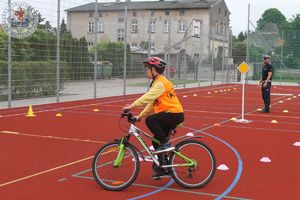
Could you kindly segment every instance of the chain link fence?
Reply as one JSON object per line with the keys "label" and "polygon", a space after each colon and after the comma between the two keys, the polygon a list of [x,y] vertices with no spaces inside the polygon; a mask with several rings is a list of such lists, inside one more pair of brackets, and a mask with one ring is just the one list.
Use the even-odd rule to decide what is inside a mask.
{"label": "chain link fence", "polygon": [[[135,11],[127,10],[118,11],[123,16],[117,15],[119,21],[115,31],[117,32],[116,38],[120,41],[99,40],[99,36],[103,32],[102,28],[108,29],[110,25],[103,24],[102,18],[107,15],[100,9],[110,6],[110,2],[98,4],[91,0],[80,0],[76,1],[66,0],[59,0],[55,2],[35,0],[29,1],[24,0],[29,4],[39,13],[39,25],[33,34],[28,37],[20,39],[16,38],[10,38],[3,26],[7,22],[2,17],[0,33],[0,102],[2,107],[10,107],[19,106],[21,101],[25,104],[49,103],[129,94],[146,92],[149,84],[141,61],[150,56],[157,56],[165,59],[168,63],[165,75],[174,83],[175,87],[198,87],[217,84],[224,84],[238,81],[238,73],[232,59],[231,38],[231,31],[227,26],[222,34],[215,31],[209,32],[210,25],[206,24],[200,38],[191,37],[191,28],[188,28],[194,18],[186,18],[184,33],[181,37],[175,36],[177,25],[170,25],[170,30],[168,34],[164,34],[163,50],[158,51],[154,43],[160,36],[151,32],[151,21],[149,21],[149,29],[146,33],[146,40],[136,46],[144,47],[138,50],[135,45],[126,41],[132,35],[133,22],[131,17]],[[75,22],[79,24],[84,20],[83,16],[88,18],[83,27],[86,36],[75,34],[77,26],[69,26]],[[90,11],[77,16],[69,14],[71,8],[86,7],[91,7]],[[1,12],[8,8],[10,4],[16,3],[9,0],[5,2],[1,1]],[[148,10],[146,16],[151,17],[152,13]],[[138,32],[136,36],[140,37],[143,33]],[[141,11],[136,8],[136,12]]]}
{"label": "chain link fence", "polygon": [[[263,63],[262,62],[262,55],[267,54],[271,56],[271,62],[274,68],[273,82],[277,82],[280,84],[300,84],[300,32],[299,28],[293,24],[296,18],[300,18],[295,14],[299,13],[300,5],[272,6],[273,5],[251,5],[250,8],[250,20],[249,18],[250,32],[248,38],[249,45],[248,49],[249,61],[249,65],[251,66],[251,70],[248,74],[248,80],[260,80]],[[272,19],[267,22],[263,21],[264,18],[266,21],[271,14],[274,22],[270,22]],[[294,8],[295,12],[292,17],[291,9],[292,11]]]}

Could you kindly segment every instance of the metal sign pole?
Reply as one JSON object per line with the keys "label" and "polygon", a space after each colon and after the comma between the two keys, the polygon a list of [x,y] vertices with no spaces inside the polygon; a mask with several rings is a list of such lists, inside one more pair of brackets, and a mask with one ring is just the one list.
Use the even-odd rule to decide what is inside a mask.
{"label": "metal sign pole", "polygon": [[245,91],[245,82],[246,82],[245,80],[246,74],[249,69],[248,65],[244,62],[242,62],[238,67],[238,69],[241,73],[242,89],[242,115],[241,113],[242,118],[238,120],[236,120],[236,122],[241,123],[249,123],[252,121],[250,120],[246,120],[244,117],[244,107]]}
{"label": "metal sign pole", "polygon": [[245,74],[242,74],[242,120],[244,120],[244,103],[245,89]]}

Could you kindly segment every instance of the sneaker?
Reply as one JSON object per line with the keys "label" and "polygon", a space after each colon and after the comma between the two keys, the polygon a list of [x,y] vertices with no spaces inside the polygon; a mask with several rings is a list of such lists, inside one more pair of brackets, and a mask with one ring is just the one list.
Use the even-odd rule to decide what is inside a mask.
{"label": "sneaker", "polygon": [[160,145],[159,146],[159,147],[152,153],[157,154],[164,152],[167,152],[172,150],[176,148],[172,147],[171,143],[168,142]]}
{"label": "sneaker", "polygon": [[156,180],[160,180],[162,178],[167,178],[171,176],[171,175],[167,170],[166,172],[162,172],[160,173],[154,172],[154,174],[152,176],[153,179]]}
{"label": "sneaker", "polygon": [[261,111],[259,112],[263,113],[269,113],[271,111],[264,109]]}

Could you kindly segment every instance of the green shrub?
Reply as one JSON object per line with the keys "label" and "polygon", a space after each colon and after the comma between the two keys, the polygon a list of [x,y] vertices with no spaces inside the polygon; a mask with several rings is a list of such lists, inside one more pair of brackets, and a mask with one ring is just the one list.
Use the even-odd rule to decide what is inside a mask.
{"label": "green shrub", "polygon": [[[38,97],[43,97],[52,96],[56,94],[56,61],[22,61],[18,62],[14,61],[12,64],[12,82],[11,80],[12,88],[12,99],[16,99]],[[0,61],[0,79],[1,77],[0,86],[0,100],[7,100],[8,74],[8,66],[7,62]],[[68,74],[66,70],[68,69],[67,64],[61,62],[60,67],[60,73],[61,75],[60,80],[66,80]],[[60,90],[64,89],[63,88],[64,82],[60,81]]]}

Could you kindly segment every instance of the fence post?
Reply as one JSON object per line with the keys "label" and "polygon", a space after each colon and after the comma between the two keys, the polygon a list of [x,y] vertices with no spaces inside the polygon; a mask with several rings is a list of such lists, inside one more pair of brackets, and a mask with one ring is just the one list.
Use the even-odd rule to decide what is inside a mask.
{"label": "fence post", "polygon": [[98,24],[98,0],[95,0],[95,10],[94,27],[94,34],[95,32],[94,37],[94,98],[98,97],[97,96],[97,63],[98,57],[97,44],[97,40]]}
{"label": "fence post", "polygon": [[[281,54],[280,58],[281,56],[280,69],[279,77],[280,79],[280,86],[282,83],[282,75],[281,77],[282,72],[283,58],[283,45],[281,45]],[[283,36],[285,35],[283,35],[284,33],[282,29],[282,37],[281,35],[282,39],[283,40],[284,40]]]}
{"label": "fence post", "polygon": [[127,63],[127,6],[125,6],[125,11],[124,18],[125,16],[124,23],[124,30],[125,28],[124,32],[125,36],[124,34],[124,62],[123,79],[123,95],[126,95],[126,85],[127,73],[126,75],[127,71],[127,65],[126,67]]}
{"label": "fence post", "polygon": [[11,108],[12,92],[12,85],[11,81],[12,71],[12,57],[11,50],[12,52],[11,45],[11,0],[8,0],[8,7],[9,11],[8,18],[9,16],[8,21],[9,21],[8,24],[8,89],[8,108]]}
{"label": "fence post", "polygon": [[[250,4],[248,4],[248,14],[247,29],[247,42],[246,57],[246,63],[249,64],[250,64],[249,60],[249,56],[250,52],[249,53],[250,38],[250,31],[249,27],[250,23]],[[248,80],[246,75],[246,83],[248,83]]]}
{"label": "fence post", "polygon": [[56,101],[57,103],[61,100],[59,100],[60,92],[60,0],[57,0],[57,44],[56,61]]}

